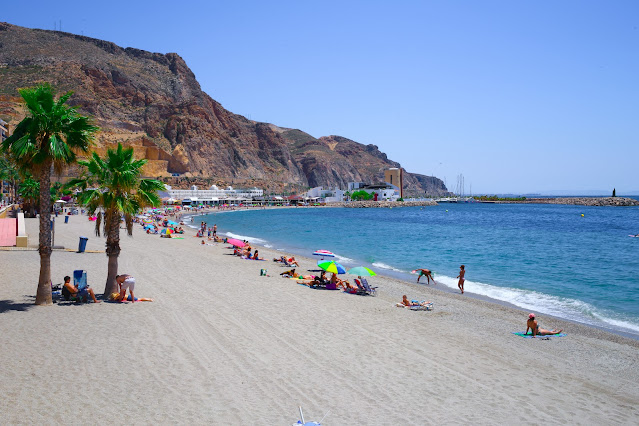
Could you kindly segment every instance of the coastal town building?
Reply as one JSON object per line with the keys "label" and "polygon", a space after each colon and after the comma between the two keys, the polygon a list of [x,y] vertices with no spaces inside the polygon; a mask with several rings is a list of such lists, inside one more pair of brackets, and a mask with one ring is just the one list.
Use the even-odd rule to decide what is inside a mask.
{"label": "coastal town building", "polygon": [[364,187],[359,189],[365,191],[370,194],[374,194],[376,201],[396,201],[400,198],[400,194],[399,190],[396,186],[388,184],[377,184],[373,185],[368,185]]}
{"label": "coastal town building", "polygon": [[316,187],[309,190],[300,196],[308,202],[323,202],[327,203],[336,202],[340,202],[344,201],[345,191],[338,188],[331,189],[329,188],[323,189],[325,188],[321,187]]}
{"label": "coastal town building", "polygon": [[[372,185],[368,185],[362,182],[348,182],[348,192],[353,192],[362,190],[370,194],[373,194],[376,200],[383,201],[397,201],[400,197],[400,191],[397,186],[386,183]],[[342,202],[346,200],[346,191],[336,188],[331,188],[315,187],[300,196],[307,202],[316,202],[325,203]]]}
{"label": "coastal town building", "polygon": [[384,178],[385,182],[397,188],[399,192],[399,197],[403,198],[403,173],[401,168],[391,168],[384,171]]}
{"label": "coastal town building", "polygon": [[212,205],[225,204],[235,204],[250,203],[262,197],[263,197],[263,190],[255,187],[242,189],[229,186],[225,189],[219,189],[215,184],[207,189],[199,189],[195,184],[188,189],[174,189],[167,185],[163,200],[165,202],[171,204],[195,205],[196,204]]}

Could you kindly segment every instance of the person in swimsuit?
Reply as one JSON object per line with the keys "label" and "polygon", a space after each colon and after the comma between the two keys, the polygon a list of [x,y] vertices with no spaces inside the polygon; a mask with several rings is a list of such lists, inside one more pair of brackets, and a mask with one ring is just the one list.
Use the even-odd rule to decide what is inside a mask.
{"label": "person in swimsuit", "polygon": [[292,256],[289,260],[288,258],[288,262],[290,266],[295,266],[299,267],[300,266],[298,262],[296,260],[294,256]]}
{"label": "person in swimsuit", "polygon": [[421,277],[421,276],[425,276],[427,279],[427,284],[430,284],[430,280],[432,279],[433,283],[436,284],[431,271],[427,269],[418,269],[419,273],[417,280],[418,283]]}
{"label": "person in swimsuit", "polygon": [[465,267],[466,266],[462,265],[460,267],[460,274],[456,277],[459,278],[458,284],[459,290],[460,288],[462,295],[464,292],[465,272]]}
{"label": "person in swimsuit", "polygon": [[116,275],[116,281],[120,287],[120,299],[125,301],[126,292],[128,288],[132,303],[134,303],[136,299],[134,295],[135,282],[135,278],[127,274]]}
{"label": "person in swimsuit", "polygon": [[285,277],[286,278],[291,277],[295,277],[295,269],[291,269],[293,270],[286,271],[280,274],[280,275]]}
{"label": "person in swimsuit", "polygon": [[427,306],[432,303],[429,301],[420,303],[418,302],[413,302],[408,300],[407,295],[403,295],[403,298],[401,303],[397,303],[396,306],[401,307],[422,306]]}
{"label": "person in swimsuit", "polygon": [[64,276],[64,282],[63,286],[68,292],[71,298],[76,298],[83,302],[87,302],[89,295],[94,303],[99,303],[95,296],[94,290],[87,285],[87,287],[81,291],[78,288],[78,286],[71,284],[70,281],[71,280],[70,276]]}
{"label": "person in swimsuit", "polygon": [[528,334],[528,330],[530,329],[533,337],[537,335],[543,336],[548,335],[555,335],[561,333],[562,329],[558,330],[554,329],[552,330],[548,330],[540,328],[538,323],[535,318],[535,314],[530,312],[527,322],[527,328],[525,334]]}

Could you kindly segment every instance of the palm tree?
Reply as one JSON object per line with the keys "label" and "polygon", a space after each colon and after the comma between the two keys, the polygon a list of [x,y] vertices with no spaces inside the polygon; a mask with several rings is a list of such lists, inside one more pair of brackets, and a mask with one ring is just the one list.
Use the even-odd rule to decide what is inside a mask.
{"label": "palm tree", "polygon": [[81,177],[70,181],[67,186],[79,188],[82,192],[77,196],[79,204],[86,206],[90,215],[97,215],[95,235],[100,236],[101,229],[106,238],[106,253],[108,257],[108,268],[107,279],[104,292],[105,296],[118,291],[115,279],[118,271],[118,257],[120,253],[120,228],[121,216],[124,216],[128,236],[132,235],[133,216],[141,209],[148,206],[157,206],[162,203],[157,192],[166,188],[162,182],[152,179],[140,179],[142,168],[147,160],[135,160],[133,156],[133,148],[124,149],[119,143],[116,151],[108,148],[105,159],[100,158],[94,151],[89,161],[77,161],[80,165],[86,168],[86,173]]}
{"label": "palm tree", "polygon": [[50,190],[51,168],[60,173],[65,166],[75,162],[77,152],[88,152],[95,133],[100,129],[91,123],[90,119],[77,113],[76,108],[65,105],[73,92],[68,92],[55,101],[55,90],[47,83],[32,88],[18,89],[27,107],[27,117],[17,125],[12,135],[2,142],[2,149],[7,152],[20,168],[30,171],[40,183],[40,208],[39,239],[40,273],[35,303],[39,305],[52,303],[50,261],[52,246],[50,219],[51,205]]}
{"label": "palm tree", "polygon": [[7,184],[9,192],[6,195],[8,203],[14,203],[16,196],[16,182],[20,179],[18,170],[15,164],[10,160],[8,156],[4,155],[0,155],[0,183],[2,189],[6,188],[5,187],[5,181]]}
{"label": "palm tree", "polygon": [[40,183],[32,178],[31,176],[27,176],[19,185],[18,194],[23,200],[25,209],[29,212],[31,216],[35,217],[34,213],[38,204],[39,199],[40,187]]}

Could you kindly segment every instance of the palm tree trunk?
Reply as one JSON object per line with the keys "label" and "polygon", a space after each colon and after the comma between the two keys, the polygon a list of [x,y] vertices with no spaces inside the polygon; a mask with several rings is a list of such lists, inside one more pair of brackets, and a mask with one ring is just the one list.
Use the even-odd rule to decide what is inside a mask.
{"label": "palm tree trunk", "polygon": [[118,292],[118,286],[116,280],[116,276],[118,273],[118,259],[121,249],[119,244],[120,216],[119,211],[107,211],[105,214],[105,218],[107,230],[106,253],[108,257],[108,266],[107,279],[104,292],[104,297],[108,297],[111,293]]}
{"label": "palm tree trunk", "polygon": [[39,228],[39,243],[40,265],[40,272],[35,302],[36,305],[48,305],[52,304],[51,280],[51,274],[50,261],[52,249],[50,214],[51,207],[50,184],[50,176],[51,160],[44,163],[39,177],[40,187],[40,202],[39,209],[40,213]]}

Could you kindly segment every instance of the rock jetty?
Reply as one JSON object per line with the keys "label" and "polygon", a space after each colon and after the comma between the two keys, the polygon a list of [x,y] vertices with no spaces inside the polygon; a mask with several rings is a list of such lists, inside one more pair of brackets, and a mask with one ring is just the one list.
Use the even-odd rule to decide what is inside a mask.
{"label": "rock jetty", "polygon": [[403,207],[426,206],[435,206],[439,204],[432,200],[430,201],[362,201],[356,201],[346,202],[330,203],[330,207],[362,208],[382,208]]}
{"label": "rock jetty", "polygon": [[499,201],[496,203],[515,203],[552,204],[577,205],[588,206],[639,206],[639,201],[631,198],[621,197],[562,197],[560,198],[532,198],[520,201]]}

